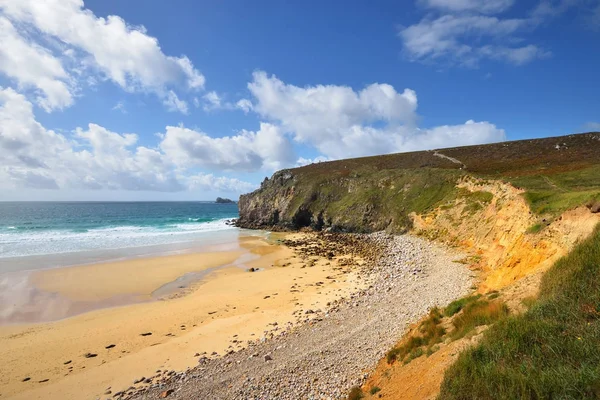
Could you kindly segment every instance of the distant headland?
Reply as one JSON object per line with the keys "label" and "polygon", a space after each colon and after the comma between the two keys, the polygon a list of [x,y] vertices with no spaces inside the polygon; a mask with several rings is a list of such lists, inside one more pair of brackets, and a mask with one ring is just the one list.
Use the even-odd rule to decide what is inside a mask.
{"label": "distant headland", "polygon": [[230,199],[226,198],[217,197],[215,202],[218,204],[231,204],[236,203],[236,202]]}

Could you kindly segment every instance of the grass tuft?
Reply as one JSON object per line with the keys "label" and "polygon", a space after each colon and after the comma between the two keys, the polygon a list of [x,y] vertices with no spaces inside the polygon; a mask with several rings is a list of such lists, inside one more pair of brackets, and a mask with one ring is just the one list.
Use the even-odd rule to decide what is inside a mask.
{"label": "grass tuft", "polygon": [[425,353],[424,347],[430,348],[434,345],[441,342],[446,332],[444,328],[439,325],[443,316],[440,310],[435,306],[430,312],[428,317],[420,324],[417,330],[417,334],[408,338],[404,343],[389,350],[386,356],[387,362],[391,364],[397,360],[404,361],[406,364],[415,358],[419,357]]}
{"label": "grass tuft", "polygon": [[360,386],[356,386],[352,387],[348,395],[347,399],[350,400],[359,400],[363,398],[365,396],[364,395]]}
{"label": "grass tuft", "polygon": [[508,307],[504,303],[497,301],[477,300],[467,304],[460,315],[456,316],[452,322],[454,326],[454,330],[451,334],[452,339],[455,340],[459,339],[465,336],[478,326],[487,325],[497,321],[509,313]]}
{"label": "grass tuft", "polygon": [[370,393],[371,395],[375,395],[377,393],[381,391],[381,388],[380,388],[376,386],[375,386],[370,389]]}
{"label": "grass tuft", "polygon": [[444,310],[444,316],[450,317],[461,311],[466,305],[471,303],[477,300],[482,296],[478,295],[474,295],[472,296],[468,296],[454,301],[449,304]]}
{"label": "grass tuft", "polygon": [[536,223],[528,228],[526,231],[526,233],[530,234],[534,234],[539,232],[542,230],[543,226],[541,223]]}

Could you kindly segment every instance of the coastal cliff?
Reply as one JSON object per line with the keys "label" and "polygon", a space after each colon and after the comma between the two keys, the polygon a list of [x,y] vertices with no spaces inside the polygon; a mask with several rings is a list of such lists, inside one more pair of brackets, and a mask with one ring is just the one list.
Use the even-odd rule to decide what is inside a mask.
{"label": "coastal cliff", "polygon": [[330,229],[336,231],[359,232],[386,231],[399,234],[413,228],[413,214],[420,215],[449,204],[462,197],[471,197],[472,209],[485,205],[485,199],[471,196],[458,186],[465,177],[503,181],[519,188],[537,214],[556,214],[597,198],[597,179],[600,163],[600,132],[567,136],[407,153],[325,162],[277,172],[270,178],[265,178],[258,190],[240,197],[238,227],[278,230],[296,230],[307,227],[317,230]]}

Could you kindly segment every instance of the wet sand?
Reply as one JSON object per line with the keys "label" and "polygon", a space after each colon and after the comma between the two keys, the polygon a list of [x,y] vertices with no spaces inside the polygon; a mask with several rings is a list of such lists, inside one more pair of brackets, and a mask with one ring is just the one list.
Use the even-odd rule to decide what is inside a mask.
{"label": "wet sand", "polygon": [[[154,375],[156,370],[182,370],[197,365],[199,354],[216,352],[221,354],[264,336],[266,332],[294,320],[292,313],[303,307],[318,308],[353,291],[361,284],[353,273],[341,274],[333,269],[337,262],[321,259],[310,268],[288,247],[271,244],[257,236],[240,240],[241,252],[234,251],[185,254],[41,271],[32,275],[31,280],[40,291],[55,293],[71,301],[99,303],[124,296],[132,296],[143,302],[96,310],[53,322],[0,326],[0,395],[4,398],[27,399],[55,399],[111,398],[112,394],[132,386],[135,379]],[[162,300],[152,300],[156,290],[185,275],[208,271],[199,282],[188,281],[189,286],[164,296]],[[258,272],[247,272],[245,268],[260,268]],[[338,279],[326,279],[333,275]]]}

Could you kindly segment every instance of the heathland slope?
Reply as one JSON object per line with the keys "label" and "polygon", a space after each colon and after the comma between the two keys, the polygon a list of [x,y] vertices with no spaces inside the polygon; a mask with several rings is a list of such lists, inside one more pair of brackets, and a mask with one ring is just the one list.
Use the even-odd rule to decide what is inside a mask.
{"label": "heathland slope", "polygon": [[[359,232],[386,230],[390,232],[405,232],[412,228],[411,213],[422,214],[466,194],[456,184],[466,176],[503,181],[523,190],[530,207],[536,213],[551,218],[575,206],[600,200],[600,133],[587,133],[567,136],[425,151],[325,162],[277,172],[269,179],[265,179],[259,189],[240,198],[239,205],[240,213],[239,226],[252,228],[297,229],[308,226],[318,230],[331,227],[335,230]],[[474,207],[485,202],[489,195],[480,193],[471,198]]]}

